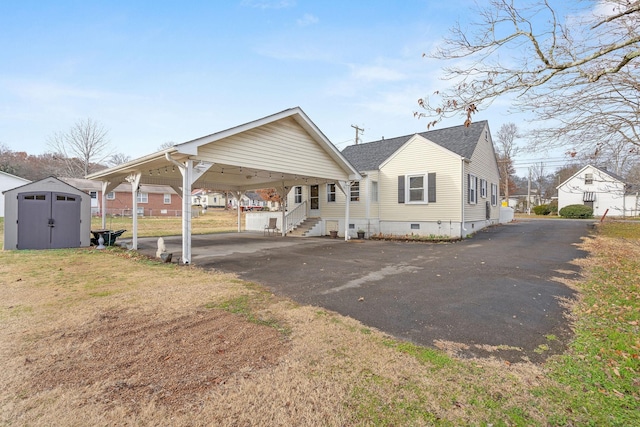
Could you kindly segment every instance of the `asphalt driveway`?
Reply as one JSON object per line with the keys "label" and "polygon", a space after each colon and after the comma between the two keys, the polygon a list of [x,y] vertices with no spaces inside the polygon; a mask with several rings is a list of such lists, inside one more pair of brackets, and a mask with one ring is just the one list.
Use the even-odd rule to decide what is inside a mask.
{"label": "asphalt driveway", "polygon": [[[323,307],[351,317],[396,337],[409,340],[422,345],[455,348],[461,356],[494,356],[513,361],[524,360],[541,361],[550,355],[562,351],[571,335],[563,302],[574,297],[574,291],[562,283],[563,279],[575,279],[579,271],[570,261],[586,255],[575,246],[587,235],[590,221],[570,220],[522,220],[515,223],[489,228],[462,242],[441,244],[368,241],[357,243],[321,238],[265,237],[252,233],[193,236],[192,262],[201,267],[236,273],[240,278],[265,285],[275,293],[287,296],[298,302]],[[155,239],[140,239],[140,251],[155,255]],[[169,251],[180,253],[180,237],[164,238]]]}

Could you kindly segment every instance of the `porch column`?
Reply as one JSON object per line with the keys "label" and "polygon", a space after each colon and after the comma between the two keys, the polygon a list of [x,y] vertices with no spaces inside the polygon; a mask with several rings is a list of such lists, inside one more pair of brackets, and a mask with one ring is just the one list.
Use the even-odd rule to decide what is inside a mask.
{"label": "porch column", "polygon": [[183,264],[190,264],[191,260],[191,245],[192,241],[191,237],[192,227],[191,196],[191,190],[193,170],[193,160],[187,159],[181,171],[183,176],[182,191],[183,210],[182,215],[182,260]]}
{"label": "porch column", "polygon": [[137,251],[138,247],[137,245],[138,231],[138,217],[137,213],[138,201],[138,196],[141,177],[142,175],[140,171],[127,177],[126,180],[131,183],[132,189],[132,232],[133,236],[132,241],[132,249]]}
{"label": "porch column", "polygon": [[236,197],[237,205],[237,232],[241,234],[241,201],[242,197],[244,194],[244,192],[238,191],[236,191],[234,195]]}
{"label": "porch column", "polygon": [[286,213],[286,208],[288,204],[288,194],[292,187],[287,187],[283,181],[281,186],[276,188],[276,192],[277,191],[281,198],[281,233],[282,237],[286,237],[287,232]]}
{"label": "porch column", "polygon": [[341,190],[345,195],[345,223],[344,227],[345,241],[347,241],[350,239],[349,232],[350,210],[350,192],[352,181],[338,181],[338,185]]}

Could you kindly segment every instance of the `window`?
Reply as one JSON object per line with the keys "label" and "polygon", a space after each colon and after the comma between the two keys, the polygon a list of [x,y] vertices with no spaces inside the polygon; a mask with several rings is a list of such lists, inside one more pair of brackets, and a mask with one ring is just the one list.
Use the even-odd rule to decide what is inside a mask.
{"label": "window", "polygon": [[468,175],[468,203],[471,204],[476,204],[477,202],[477,191],[478,179],[475,175],[469,174]]}
{"label": "window", "polygon": [[480,194],[482,198],[487,198],[487,182],[485,179],[481,179],[480,182]]}
{"label": "window", "polygon": [[142,192],[138,192],[137,195],[137,202],[140,203],[148,203],[148,193]]}
{"label": "window", "polygon": [[319,209],[319,186],[317,185],[311,185],[310,188],[310,209]]}
{"label": "window", "polygon": [[424,202],[424,195],[425,191],[424,184],[424,175],[418,175],[414,176],[407,176],[408,188],[408,202]]}
{"label": "window", "polygon": [[295,187],[294,188],[294,203],[298,204],[302,203],[302,188],[301,186],[297,186]]}
{"label": "window", "polygon": [[372,181],[371,180],[370,197],[371,202],[378,202],[378,182],[376,181]]}
{"label": "window", "polygon": [[491,204],[492,206],[496,206],[497,205],[498,193],[498,188],[497,184],[493,184],[492,182],[491,187]]}
{"label": "window", "polygon": [[106,199],[109,200],[115,200],[116,196],[115,198],[115,192],[110,192],[106,194]]}
{"label": "window", "polygon": [[351,186],[350,187],[350,201],[354,202],[360,200],[360,189],[359,182],[352,182]]}
{"label": "window", "polygon": [[90,194],[90,198],[93,199],[97,199],[97,193],[96,191],[92,191],[88,194]]}
{"label": "window", "polygon": [[593,184],[593,173],[585,173],[585,184]]}
{"label": "window", "polygon": [[163,203],[166,204],[171,204],[171,194],[169,193],[165,193],[163,199]]}
{"label": "window", "polygon": [[335,184],[333,183],[329,184],[327,184],[327,201],[330,202],[335,202],[336,200],[336,191]]}
{"label": "window", "polygon": [[404,176],[398,176],[398,203],[432,203],[436,202],[436,173],[429,173],[427,174],[416,174]]}

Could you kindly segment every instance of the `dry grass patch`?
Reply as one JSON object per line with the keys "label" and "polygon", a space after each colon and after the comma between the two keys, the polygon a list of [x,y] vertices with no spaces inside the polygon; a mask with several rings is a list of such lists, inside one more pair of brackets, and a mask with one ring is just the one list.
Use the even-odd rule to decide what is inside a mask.
{"label": "dry grass patch", "polygon": [[[301,306],[272,294],[259,285],[238,280],[235,276],[158,262],[118,249],[105,250],[12,251],[0,253],[0,405],[0,425],[164,425],[187,426],[302,425],[355,426],[428,425],[632,425],[638,422],[638,309],[637,243],[597,237],[586,241],[584,248],[597,255],[583,264],[587,274],[573,285],[587,295],[573,307],[579,338],[567,355],[556,356],[543,366],[527,363],[508,364],[498,358],[459,359],[439,350],[396,340],[356,321],[317,307]],[[464,344],[440,342],[439,347],[454,354]],[[519,349],[497,347],[489,349],[495,354]],[[620,338],[619,343],[603,338],[605,332]]]}

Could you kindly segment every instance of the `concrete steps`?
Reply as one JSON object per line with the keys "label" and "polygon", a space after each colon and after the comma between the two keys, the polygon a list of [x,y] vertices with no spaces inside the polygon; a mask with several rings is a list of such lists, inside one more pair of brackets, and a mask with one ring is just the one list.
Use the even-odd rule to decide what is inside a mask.
{"label": "concrete steps", "polygon": [[290,236],[297,236],[302,237],[306,236],[308,232],[314,228],[322,220],[319,218],[307,218],[296,226],[292,231],[287,234]]}

